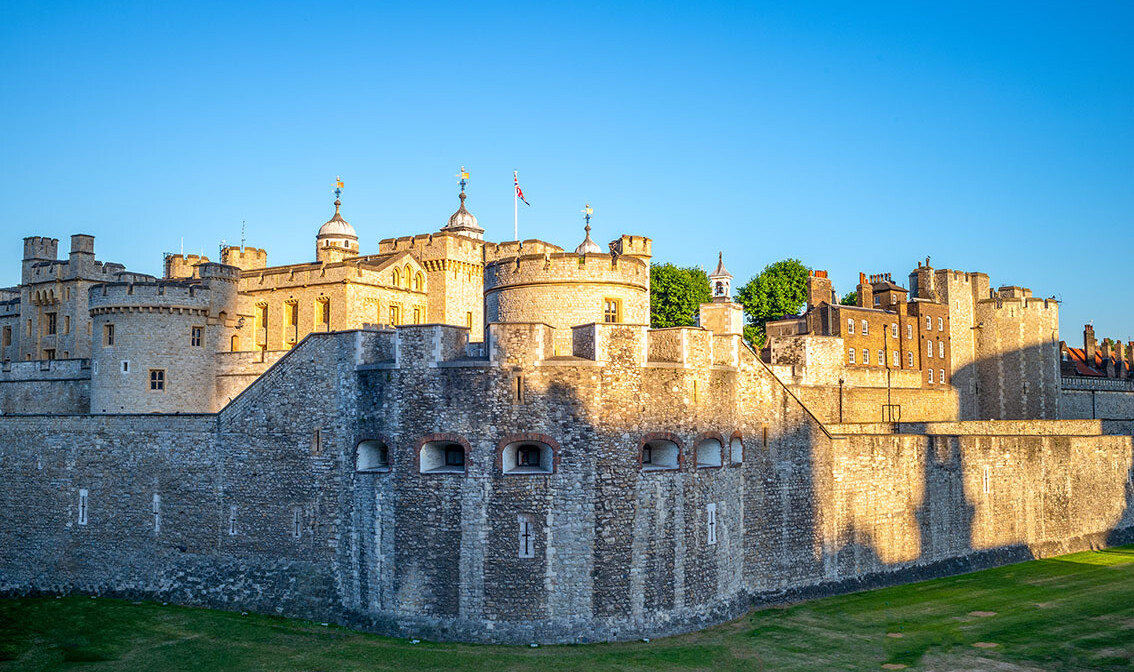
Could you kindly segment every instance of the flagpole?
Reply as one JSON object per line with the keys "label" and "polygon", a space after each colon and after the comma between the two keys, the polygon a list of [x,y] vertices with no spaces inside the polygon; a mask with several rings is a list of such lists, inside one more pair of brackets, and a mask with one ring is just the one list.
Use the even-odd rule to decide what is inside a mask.
{"label": "flagpole", "polygon": [[[518,202],[519,198],[518,189],[514,188],[514,240],[518,241]],[[518,184],[518,172],[514,170],[514,184]]]}

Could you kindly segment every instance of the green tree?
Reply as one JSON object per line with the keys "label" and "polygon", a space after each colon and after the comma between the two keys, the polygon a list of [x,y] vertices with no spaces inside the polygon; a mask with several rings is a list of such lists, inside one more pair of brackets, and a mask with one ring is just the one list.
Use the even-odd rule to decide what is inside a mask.
{"label": "green tree", "polygon": [[851,291],[844,295],[840,301],[840,305],[856,306],[858,301],[858,296],[857,291]]}
{"label": "green tree", "polygon": [[778,319],[786,315],[795,315],[806,302],[809,269],[796,259],[786,259],[766,266],[764,270],[741,287],[737,293],[737,299],[744,307],[748,324],[745,330],[745,338],[756,348],[762,347],[766,336],[765,325],[768,321]]}
{"label": "green tree", "polygon": [[651,265],[651,327],[658,328],[694,325],[699,305],[710,301],[709,281],[706,272],[696,267],[681,268],[669,263]]}

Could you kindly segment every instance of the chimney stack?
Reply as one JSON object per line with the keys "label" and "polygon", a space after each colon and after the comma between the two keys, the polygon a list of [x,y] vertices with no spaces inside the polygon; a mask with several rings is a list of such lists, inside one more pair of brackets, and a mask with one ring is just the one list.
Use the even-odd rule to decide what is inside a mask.
{"label": "chimney stack", "polygon": [[856,289],[857,295],[857,305],[861,307],[865,307],[869,308],[873,307],[873,289],[868,280],[865,274],[860,272],[859,282]]}
{"label": "chimney stack", "polygon": [[812,270],[809,274],[807,286],[807,311],[817,307],[822,303],[834,304],[837,303],[834,296],[833,287],[826,270]]}
{"label": "chimney stack", "polygon": [[1088,324],[1084,326],[1084,352],[1087,366],[1094,367],[1095,363],[1096,349],[1097,344],[1092,324]]}

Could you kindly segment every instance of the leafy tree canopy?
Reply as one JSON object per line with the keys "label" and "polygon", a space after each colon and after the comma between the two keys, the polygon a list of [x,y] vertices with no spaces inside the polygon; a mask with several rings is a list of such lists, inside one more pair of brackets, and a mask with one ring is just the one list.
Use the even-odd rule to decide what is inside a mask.
{"label": "leafy tree canopy", "polygon": [[710,302],[709,280],[705,271],[696,267],[684,268],[678,267],[670,263],[651,265],[651,327],[658,328],[694,325],[700,304]]}
{"label": "leafy tree canopy", "polygon": [[857,291],[851,291],[844,295],[840,301],[840,304],[843,305],[853,306],[857,305],[858,297]]}
{"label": "leafy tree canopy", "polygon": [[771,264],[741,287],[737,293],[737,299],[744,307],[748,324],[745,330],[745,338],[757,348],[762,347],[766,336],[765,325],[768,321],[778,319],[786,315],[795,315],[806,302],[809,269],[796,259],[786,259]]}

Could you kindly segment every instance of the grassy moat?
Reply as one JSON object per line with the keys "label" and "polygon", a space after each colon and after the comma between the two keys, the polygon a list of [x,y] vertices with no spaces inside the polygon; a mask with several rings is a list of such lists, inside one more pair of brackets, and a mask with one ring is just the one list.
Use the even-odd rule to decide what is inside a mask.
{"label": "grassy moat", "polygon": [[1040,560],[954,577],[755,611],[733,622],[693,634],[645,642],[529,648],[410,642],[277,617],[86,597],[0,600],[0,670],[327,670],[539,670],[883,670],[1134,670],[1134,545]]}

